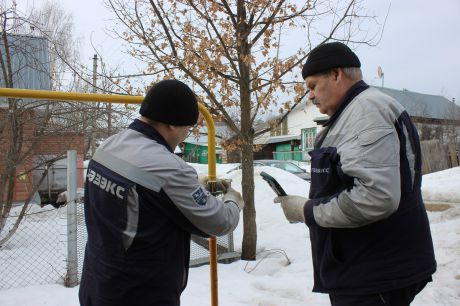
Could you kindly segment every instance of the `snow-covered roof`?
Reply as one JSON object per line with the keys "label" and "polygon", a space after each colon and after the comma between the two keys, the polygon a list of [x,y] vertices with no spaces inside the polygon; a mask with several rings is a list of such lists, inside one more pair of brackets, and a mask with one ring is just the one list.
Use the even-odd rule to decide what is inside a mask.
{"label": "snow-covered roof", "polygon": [[279,136],[261,137],[254,140],[254,143],[257,144],[264,144],[277,143],[284,142],[292,140],[301,140],[301,135],[281,135]]}

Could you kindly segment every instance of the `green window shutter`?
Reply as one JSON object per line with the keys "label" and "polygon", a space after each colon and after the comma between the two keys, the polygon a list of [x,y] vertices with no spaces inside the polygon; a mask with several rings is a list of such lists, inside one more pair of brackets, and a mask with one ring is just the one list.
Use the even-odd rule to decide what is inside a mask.
{"label": "green window shutter", "polygon": [[303,160],[305,160],[309,159],[308,157],[308,153],[306,152],[313,150],[314,146],[314,141],[316,137],[317,133],[317,129],[318,128],[314,127],[312,128],[308,128],[302,129],[302,135],[301,144],[303,156]]}

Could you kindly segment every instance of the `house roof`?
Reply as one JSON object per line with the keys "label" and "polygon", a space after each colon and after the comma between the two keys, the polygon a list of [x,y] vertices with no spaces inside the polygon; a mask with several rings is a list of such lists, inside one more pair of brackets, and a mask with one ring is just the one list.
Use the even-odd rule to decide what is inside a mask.
{"label": "house roof", "polygon": [[458,119],[451,116],[454,114],[460,114],[460,107],[444,97],[437,95],[424,94],[405,90],[399,90],[387,88],[375,87],[385,93],[392,97],[405,107],[410,116],[434,119]]}
{"label": "house roof", "polygon": [[[406,89],[400,90],[382,87],[371,86],[390,96],[404,106],[410,116],[434,119],[454,119],[459,120],[460,110],[460,106],[457,105],[443,96],[419,93],[410,91]],[[309,99],[305,99],[296,106],[295,110],[301,110]],[[323,117],[328,118],[328,115]]]}
{"label": "house roof", "polygon": [[298,135],[285,135],[275,136],[265,137],[261,137],[254,139],[254,144],[264,144],[279,143],[288,141],[293,140],[301,140],[301,136],[300,134]]}
{"label": "house roof", "polygon": [[[199,134],[198,136],[191,134],[183,141],[186,143],[194,144],[198,145],[207,146],[208,142],[208,138],[207,127],[205,126],[201,126],[199,130]],[[215,126],[216,144],[219,146],[223,138],[229,138],[234,133],[224,124],[216,121]]]}
{"label": "house roof", "polygon": [[[184,143],[207,146],[208,142],[208,136],[209,135],[200,133],[200,135],[199,136],[191,135],[187,137],[184,141]],[[216,144],[219,144],[221,139],[216,135]]]}

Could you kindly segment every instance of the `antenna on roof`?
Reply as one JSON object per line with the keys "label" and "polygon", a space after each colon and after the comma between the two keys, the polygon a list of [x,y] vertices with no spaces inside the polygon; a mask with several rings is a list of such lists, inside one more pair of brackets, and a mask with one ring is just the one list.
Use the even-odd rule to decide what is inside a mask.
{"label": "antenna on roof", "polygon": [[19,33],[20,27],[19,18],[17,12],[17,4],[15,0],[13,0],[12,7],[13,19],[12,32],[16,34],[17,33]]}
{"label": "antenna on roof", "polygon": [[382,66],[378,66],[377,72],[378,78],[382,79],[382,86],[381,86],[383,89],[384,85],[384,73],[381,67]]}

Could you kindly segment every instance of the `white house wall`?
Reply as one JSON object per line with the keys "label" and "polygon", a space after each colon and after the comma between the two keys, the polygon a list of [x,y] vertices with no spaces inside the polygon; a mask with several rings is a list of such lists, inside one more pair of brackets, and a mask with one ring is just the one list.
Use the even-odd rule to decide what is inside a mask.
{"label": "white house wall", "polygon": [[[322,129],[322,126],[317,124],[313,119],[326,116],[319,112],[318,108],[310,102],[302,102],[291,112],[287,116],[287,121],[288,135],[293,136],[301,136],[301,130],[307,128],[317,127],[317,133]],[[270,138],[270,131],[259,136],[255,141],[256,144],[262,144],[266,143]]]}
{"label": "white house wall", "polygon": [[288,134],[291,135],[300,135],[302,129],[307,128],[317,127],[319,132],[323,126],[318,126],[314,120],[316,117],[325,116],[321,114],[316,106],[315,106],[310,102],[302,103],[298,109],[296,108],[287,116]]}

